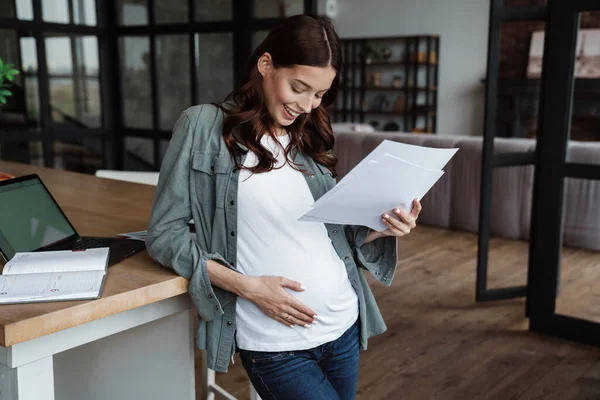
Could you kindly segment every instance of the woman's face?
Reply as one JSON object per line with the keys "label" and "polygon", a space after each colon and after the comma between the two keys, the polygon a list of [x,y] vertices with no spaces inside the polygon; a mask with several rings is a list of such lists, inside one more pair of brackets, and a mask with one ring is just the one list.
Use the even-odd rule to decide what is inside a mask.
{"label": "woman's face", "polygon": [[263,87],[267,108],[277,127],[285,127],[291,125],[300,114],[309,113],[320,105],[324,94],[329,90],[336,75],[336,70],[332,66],[318,67],[302,65],[297,65],[291,68],[274,68],[270,54],[266,53],[258,61],[258,69],[263,77]]}

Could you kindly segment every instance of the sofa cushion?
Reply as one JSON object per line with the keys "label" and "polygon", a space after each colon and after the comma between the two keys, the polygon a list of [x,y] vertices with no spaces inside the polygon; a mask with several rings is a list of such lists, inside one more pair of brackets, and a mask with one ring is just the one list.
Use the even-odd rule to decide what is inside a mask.
{"label": "sofa cushion", "polygon": [[[456,164],[451,160],[443,169],[445,173],[427,194],[423,198],[421,202],[423,207],[420,217],[420,223],[447,228],[451,228],[451,209],[453,200],[452,191],[452,184],[453,170]],[[422,143],[423,146],[435,148],[456,148],[460,138],[455,136],[438,137],[437,139],[432,135],[418,135],[424,139]]]}
{"label": "sofa cushion", "polygon": [[366,133],[375,132],[375,130],[373,126],[369,124],[361,123],[354,123],[348,122],[346,123],[333,123],[331,128],[335,131],[339,131],[356,132]]}
{"label": "sofa cushion", "polygon": [[[600,250],[600,182],[596,180],[591,180],[569,178],[565,180],[564,228],[563,243],[568,246]],[[571,141],[568,146],[567,153],[567,161],[577,163],[600,165],[600,142],[581,142]]]}

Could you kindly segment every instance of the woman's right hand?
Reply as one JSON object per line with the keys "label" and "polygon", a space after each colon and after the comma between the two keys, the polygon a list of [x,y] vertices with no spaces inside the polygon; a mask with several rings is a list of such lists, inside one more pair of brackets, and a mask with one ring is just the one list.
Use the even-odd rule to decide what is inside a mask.
{"label": "woman's right hand", "polygon": [[300,283],[283,277],[275,276],[245,276],[244,288],[242,296],[257,305],[265,314],[287,326],[292,328],[296,325],[300,325],[309,328],[311,323],[316,323],[317,314],[288,292],[283,288],[287,288],[297,291],[303,291],[305,290]]}

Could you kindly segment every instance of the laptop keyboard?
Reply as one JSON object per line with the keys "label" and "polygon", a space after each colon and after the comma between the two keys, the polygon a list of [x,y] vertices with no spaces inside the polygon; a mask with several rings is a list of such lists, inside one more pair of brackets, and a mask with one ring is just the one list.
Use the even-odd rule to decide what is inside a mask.
{"label": "laptop keyboard", "polygon": [[76,242],[72,248],[74,250],[86,249],[91,248],[109,247],[117,238],[106,238],[86,237]]}

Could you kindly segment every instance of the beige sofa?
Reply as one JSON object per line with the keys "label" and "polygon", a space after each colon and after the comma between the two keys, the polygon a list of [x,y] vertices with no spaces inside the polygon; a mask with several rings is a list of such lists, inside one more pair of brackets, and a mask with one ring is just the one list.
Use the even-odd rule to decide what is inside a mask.
{"label": "beige sofa", "polygon": [[[420,219],[422,224],[444,228],[477,232],[479,219],[482,137],[429,135],[394,132],[358,132],[350,129],[342,130],[333,128],[336,139],[334,152],[339,160],[337,169],[340,179],[385,139],[417,145],[446,148],[455,147],[460,149],[444,169],[446,173],[422,200],[423,210]],[[529,239],[534,166],[494,168],[491,221],[491,235],[500,237],[525,240]],[[600,181],[567,179],[566,186],[565,220],[563,236],[565,246],[600,250]],[[570,141],[568,149],[568,160],[572,162],[600,164],[600,143]],[[497,138],[495,144],[495,153],[535,151],[535,139]]]}

